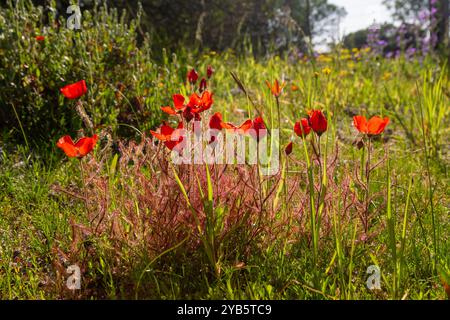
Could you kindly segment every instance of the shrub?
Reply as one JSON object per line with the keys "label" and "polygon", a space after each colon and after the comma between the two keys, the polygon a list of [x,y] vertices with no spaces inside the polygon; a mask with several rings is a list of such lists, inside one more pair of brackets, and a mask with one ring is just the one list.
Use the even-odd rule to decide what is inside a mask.
{"label": "shrub", "polygon": [[109,9],[105,6],[83,12],[81,30],[71,30],[66,27],[66,21],[64,16],[57,17],[54,10],[49,10],[46,17],[43,7],[37,7],[26,1],[20,1],[15,5],[9,4],[0,11],[0,88],[0,127],[6,129],[2,134],[36,145],[41,141],[55,140],[61,134],[80,130],[81,122],[75,111],[73,101],[65,100],[58,90],[65,85],[85,78],[88,88],[88,93],[83,99],[86,110],[96,127],[109,126],[112,131],[120,135],[128,136],[136,132],[128,126],[139,126],[140,131],[153,126],[160,120],[160,113],[155,111],[161,105],[160,100],[165,89],[160,83],[164,80],[165,87],[169,82],[165,78],[166,74],[153,63],[149,48],[149,39],[145,35],[138,46],[140,15],[128,23],[125,14],[120,15],[116,9]]}

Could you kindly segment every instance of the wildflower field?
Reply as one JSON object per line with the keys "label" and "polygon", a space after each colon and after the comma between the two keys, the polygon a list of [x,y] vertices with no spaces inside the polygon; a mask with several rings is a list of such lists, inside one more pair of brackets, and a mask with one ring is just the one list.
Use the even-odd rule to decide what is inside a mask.
{"label": "wildflower field", "polygon": [[[101,6],[83,14],[83,28],[79,32],[60,27],[57,18],[50,13],[44,28],[42,9],[29,5],[1,8],[0,19],[0,299],[444,299],[450,297],[449,141],[450,91],[448,59],[432,54],[388,58],[375,54],[370,47],[354,50],[337,47],[323,54],[253,56],[252,52],[197,50],[150,50],[149,38],[139,36],[139,19],[125,23],[117,11]],[[222,148],[230,140],[245,141],[246,148],[267,146],[265,164],[260,153],[234,158]],[[74,266],[80,270],[81,288],[71,288],[68,281]],[[198,149],[204,150],[197,161],[173,161]],[[224,156],[222,161],[205,161],[205,153]]]}

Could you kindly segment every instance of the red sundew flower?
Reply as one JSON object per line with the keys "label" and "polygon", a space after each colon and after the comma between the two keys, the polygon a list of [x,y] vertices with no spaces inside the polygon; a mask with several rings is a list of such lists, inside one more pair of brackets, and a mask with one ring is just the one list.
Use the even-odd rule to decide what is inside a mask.
{"label": "red sundew flower", "polygon": [[185,100],[184,96],[180,94],[177,94],[173,95],[173,102],[176,109],[181,110],[184,108],[184,104]]}
{"label": "red sundew flower", "polygon": [[450,299],[450,285],[443,279],[441,279],[444,287],[444,289],[446,293],[448,298]]}
{"label": "red sundew flower", "polygon": [[293,149],[293,142],[291,141],[285,148],[285,154],[288,156],[292,153]]}
{"label": "red sundew flower", "polygon": [[[210,118],[209,127],[212,129],[220,130],[224,129],[239,134],[245,134],[247,133],[249,129],[251,129],[253,124],[251,119],[249,119],[243,122],[241,125],[237,126],[231,123],[225,122],[223,122],[222,117],[222,115],[218,112],[217,112]],[[213,137],[212,141],[214,141],[216,137]]]}
{"label": "red sundew flower", "polygon": [[201,93],[205,91],[207,87],[207,82],[205,78],[202,78],[200,82],[199,89],[199,90]]}
{"label": "red sundew flower", "polygon": [[161,107],[161,110],[166,113],[170,115],[176,115],[183,112],[185,108],[185,99],[183,95],[179,94],[176,94],[172,96],[174,108],[167,106]]}
{"label": "red sundew flower", "polygon": [[188,122],[189,122],[193,119],[197,120],[195,121],[200,121],[201,119],[200,113],[196,112],[195,110],[188,106],[183,110],[182,114],[183,118]]}
{"label": "red sundew flower", "polygon": [[40,36],[36,36],[35,39],[37,41],[44,41],[45,40],[45,36],[39,35]]}
{"label": "red sundew flower", "polygon": [[209,124],[210,129],[221,130],[222,130],[222,116],[220,112],[216,112],[218,113],[213,114],[210,119]]}
{"label": "red sundew flower", "polygon": [[[250,135],[258,141],[262,138],[267,134],[266,127],[264,121],[261,117],[256,117],[252,122],[251,130],[250,131]],[[256,133],[256,137],[255,135]]]}
{"label": "red sundew flower", "polygon": [[300,119],[302,120],[296,122],[294,126],[294,132],[300,137],[304,137],[308,135],[310,133],[311,129],[310,125],[309,124],[308,119],[304,118]]}
{"label": "red sundew flower", "polygon": [[318,110],[313,110],[309,112],[309,124],[313,131],[319,136],[327,130],[327,120],[325,116],[322,111]]}
{"label": "red sundew flower", "polygon": [[285,82],[284,82],[280,85],[278,81],[279,80],[275,80],[274,84],[272,86],[269,81],[266,80],[266,83],[268,87],[271,91],[272,93],[275,97],[279,97],[280,96],[285,85]]}
{"label": "red sundew flower", "polygon": [[175,94],[172,98],[173,100],[174,108],[173,108],[169,106],[161,107],[161,110],[166,113],[170,115],[175,115],[184,110],[184,105],[185,99],[183,95],[179,94]]}
{"label": "red sundew flower", "polygon": [[165,107],[161,107],[161,110],[166,113],[170,115],[177,115],[177,111],[172,108],[173,107],[167,106]]}
{"label": "red sundew flower", "polygon": [[191,84],[195,84],[197,81],[199,76],[198,75],[198,74],[195,69],[191,69],[188,73],[187,78],[188,80]]}
{"label": "red sundew flower", "polygon": [[195,93],[191,95],[188,105],[192,108],[198,111],[194,111],[196,112],[202,112],[207,110],[211,108],[213,101],[212,97],[213,95],[212,93],[208,91],[204,91],[200,97]]}
{"label": "red sundew flower", "polygon": [[210,65],[208,65],[207,68],[207,77],[208,79],[211,78],[212,74],[213,76],[214,71],[213,67]]}
{"label": "red sundew flower", "polygon": [[184,141],[181,132],[183,128],[183,123],[180,121],[176,129],[171,127],[164,121],[163,124],[160,128],[160,132],[153,131],[151,130],[150,132],[154,137],[163,142],[168,149],[172,150],[180,144],[179,151],[184,147]]}
{"label": "red sundew flower", "polygon": [[389,122],[389,118],[387,117],[386,116],[383,120],[380,116],[375,116],[368,120],[363,116],[353,116],[353,123],[355,127],[356,127],[358,131],[369,136],[376,135],[378,135],[382,133]]}
{"label": "red sundew flower", "polygon": [[80,139],[75,143],[73,141],[70,136],[67,135],[60,138],[57,143],[57,147],[63,150],[68,157],[72,157],[81,158],[85,156],[93,150],[99,137],[95,134],[91,137],[84,137]]}
{"label": "red sundew flower", "polygon": [[189,101],[184,107],[183,112],[183,116],[186,120],[188,122],[194,118],[197,120],[201,120],[200,113],[207,110],[211,107],[213,102],[212,95],[209,91],[204,91],[201,96],[195,93],[190,96]]}
{"label": "red sundew flower", "polygon": [[200,120],[200,113],[209,109],[213,102],[212,93],[208,91],[204,91],[201,96],[195,93],[191,95],[187,104],[185,102],[185,98],[182,94],[177,94],[173,95],[174,108],[169,106],[161,107],[161,110],[166,113],[172,115],[181,114],[189,123],[194,117],[196,120]]}
{"label": "red sundew flower", "polygon": [[223,129],[229,130],[239,134],[245,134],[248,130],[252,128],[253,124],[251,119],[249,119],[245,121],[239,126],[237,126],[233,125],[235,124],[222,122],[221,125]]}
{"label": "red sundew flower", "polygon": [[60,89],[61,92],[66,98],[71,99],[76,99],[82,96],[87,92],[87,88],[85,80],[82,80],[75,83],[67,85]]}
{"label": "red sundew flower", "polygon": [[[217,112],[211,116],[209,123],[209,128],[215,130],[221,131],[222,129],[222,116],[220,112]],[[209,143],[209,144],[213,143],[216,139],[216,136],[214,135],[212,135],[210,140]],[[215,132],[213,132],[213,134],[217,133]]]}

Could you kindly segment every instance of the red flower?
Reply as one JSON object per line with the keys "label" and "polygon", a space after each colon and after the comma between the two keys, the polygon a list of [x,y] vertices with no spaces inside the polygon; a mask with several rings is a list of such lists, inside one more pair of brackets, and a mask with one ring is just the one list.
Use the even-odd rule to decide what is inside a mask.
{"label": "red flower", "polygon": [[312,110],[309,114],[309,124],[312,129],[316,134],[320,136],[321,134],[327,130],[327,120],[322,111],[318,110]]}
{"label": "red flower", "polygon": [[57,143],[57,147],[63,150],[68,157],[74,157],[81,158],[85,156],[93,150],[99,137],[95,134],[91,137],[84,137],[80,139],[75,143],[72,140],[70,136],[66,135],[59,139]]}
{"label": "red flower", "polygon": [[196,112],[202,112],[207,110],[210,109],[213,102],[212,98],[213,94],[212,93],[208,91],[204,91],[200,97],[196,94],[191,95],[190,102],[189,100],[189,104],[193,109],[196,105],[197,106],[199,110]]}
{"label": "red flower", "polygon": [[71,99],[76,99],[82,96],[87,92],[87,88],[85,80],[81,80],[81,81],[71,84],[67,85],[60,89],[61,92],[66,98]]}
{"label": "red flower", "polygon": [[[243,122],[241,125],[237,126],[231,123],[225,122],[223,122],[222,117],[222,115],[218,112],[217,112],[210,118],[209,127],[212,129],[221,130],[223,129],[231,131],[238,134],[245,134],[247,133],[249,129],[251,129],[253,125],[252,120],[249,119]],[[213,139],[211,141],[215,140],[214,136]]]}
{"label": "red flower", "polygon": [[37,41],[44,41],[45,40],[45,36],[39,35],[40,36],[36,36],[35,39]]}
{"label": "red flower", "polygon": [[159,140],[164,142],[165,146],[170,150],[172,150],[180,144],[177,151],[181,151],[184,146],[182,132],[183,127],[183,123],[180,121],[176,129],[175,129],[166,124],[168,123],[163,122],[163,124],[160,128],[160,132],[150,131],[153,136]]}
{"label": "red flower", "polygon": [[267,134],[266,127],[264,121],[261,117],[257,117],[252,121],[252,125],[251,129],[254,129],[250,131],[250,135],[258,141],[262,138]]}
{"label": "red flower", "polygon": [[248,130],[252,128],[253,122],[252,124],[252,120],[249,119],[245,121],[240,125],[238,127],[231,123],[227,123],[223,122],[221,123],[221,127],[224,129],[232,131],[239,134],[243,134],[247,133]]}
{"label": "red flower", "polygon": [[359,132],[366,134],[370,136],[374,135],[378,135],[382,133],[389,122],[389,118],[387,117],[386,116],[383,120],[381,117],[377,116],[372,117],[368,122],[364,116],[354,116],[353,119],[353,123]]}
{"label": "red flower", "polygon": [[272,93],[275,97],[279,97],[280,96],[285,85],[285,82],[284,82],[280,85],[278,81],[279,80],[275,80],[274,84],[272,86],[269,81],[266,80],[266,83],[268,87],[271,91]]}
{"label": "red flower", "polygon": [[213,103],[212,94],[208,91],[204,91],[201,96],[195,93],[191,95],[187,104],[185,104],[185,99],[183,95],[179,94],[173,95],[174,108],[169,106],[161,107],[161,110],[170,115],[175,115],[181,113],[188,123],[194,118],[197,120],[200,120],[200,113],[209,109]]}
{"label": "red flower", "polygon": [[166,107],[161,107],[161,110],[166,113],[170,115],[177,115],[177,111],[173,109],[173,108],[169,106],[164,106]]}
{"label": "red flower", "polygon": [[299,137],[303,137],[307,136],[310,132],[311,131],[311,127],[309,125],[308,119],[304,118],[300,119],[302,120],[296,122],[294,126],[294,131]]}
{"label": "red flower", "polygon": [[207,77],[208,79],[211,78],[212,74],[213,76],[214,71],[213,67],[209,65],[207,67]]}
{"label": "red flower", "polygon": [[[215,130],[221,131],[222,129],[222,116],[220,112],[217,112],[211,116],[209,123],[209,128]],[[209,142],[210,144],[214,142],[216,139],[216,132],[212,132],[211,139]]]}
{"label": "red flower", "polygon": [[199,76],[198,75],[198,74],[195,69],[193,69],[189,71],[187,77],[188,81],[192,84],[195,84],[197,81]]}
{"label": "red flower", "polygon": [[291,141],[285,148],[285,154],[288,156],[292,153],[293,149],[293,142]]}
{"label": "red flower", "polygon": [[222,130],[222,116],[220,112],[216,112],[218,113],[213,114],[210,119],[209,124],[210,129],[221,130]]}
{"label": "red flower", "polygon": [[175,108],[179,110],[183,109],[184,105],[184,103],[185,99],[183,95],[179,94],[175,94],[174,96],[173,94],[173,100]]}
{"label": "red flower", "polygon": [[200,82],[199,89],[199,90],[201,93],[205,91],[207,87],[207,83],[205,78],[202,78]]}
{"label": "red flower", "polygon": [[444,287],[444,289],[446,293],[448,298],[450,299],[450,285],[443,279],[441,279]]}

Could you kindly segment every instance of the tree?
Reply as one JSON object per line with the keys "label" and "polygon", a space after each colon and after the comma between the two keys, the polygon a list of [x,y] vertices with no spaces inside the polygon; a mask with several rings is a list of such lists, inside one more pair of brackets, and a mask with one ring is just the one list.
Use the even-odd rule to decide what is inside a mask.
{"label": "tree", "polygon": [[387,7],[389,9],[393,11],[393,17],[403,23],[407,22],[418,23],[424,23],[423,13],[428,10],[429,14],[428,19],[430,19],[430,32],[436,35],[436,46],[448,47],[449,43],[449,0],[384,0],[383,2]]}
{"label": "tree", "polygon": [[394,19],[403,22],[401,23],[414,22],[418,21],[420,17],[420,13],[429,8],[429,0],[383,0],[383,4],[390,10],[392,11],[392,15]]}
{"label": "tree", "polygon": [[437,35],[438,43],[442,44],[444,48],[449,48],[450,43],[449,40],[449,5],[450,1],[448,0],[440,0],[438,4],[438,9],[439,15],[437,26]]}
{"label": "tree", "polygon": [[[397,47],[396,39],[398,35],[396,31],[397,31],[394,25],[389,23],[386,23],[379,26],[379,39],[384,41],[387,43],[384,47],[384,53],[393,52],[401,48]],[[356,31],[345,36],[343,40],[343,46],[348,49],[356,48],[360,49],[363,47],[368,45],[368,39],[370,32],[370,28],[360,30]],[[411,42],[414,42],[413,35],[409,35]]]}
{"label": "tree", "polygon": [[342,18],[347,14],[343,7],[339,7],[334,4],[329,3],[328,0],[290,0],[285,3],[291,8],[292,16],[303,31],[305,35],[311,39],[318,36],[322,36],[327,33],[334,32],[333,27],[337,25],[338,20]]}
{"label": "tree", "polygon": [[[152,43],[155,48],[165,47],[171,49],[176,49],[181,47],[192,48],[208,48],[214,50],[223,50],[229,48],[240,50],[250,41],[255,52],[263,54],[271,50],[276,42],[282,37],[281,45],[277,48],[284,51],[292,45],[301,46],[305,36],[311,38],[329,32],[338,19],[345,14],[345,10],[325,0],[178,0],[103,0],[108,6],[126,10],[131,16],[135,16],[140,2],[145,14],[142,20],[142,32],[149,32],[152,37]],[[81,8],[85,10],[94,6],[96,1],[83,0]],[[48,0],[34,0],[35,3],[48,6],[54,1]],[[55,1],[60,7],[68,2],[62,1]]]}

